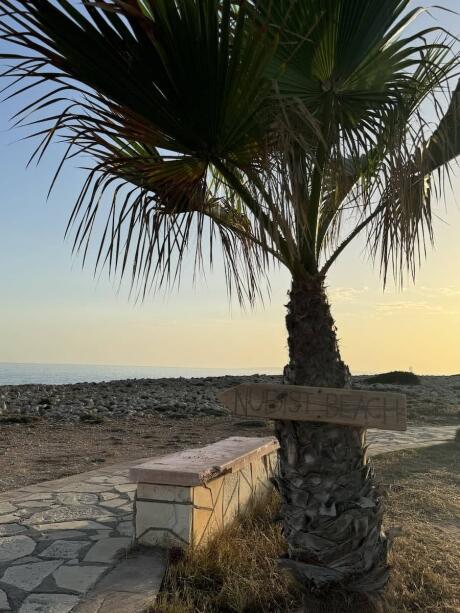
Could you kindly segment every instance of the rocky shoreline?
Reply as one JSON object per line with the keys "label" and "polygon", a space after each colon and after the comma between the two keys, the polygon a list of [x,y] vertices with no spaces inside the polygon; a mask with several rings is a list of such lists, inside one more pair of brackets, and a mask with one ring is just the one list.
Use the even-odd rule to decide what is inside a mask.
{"label": "rocky shoreline", "polygon": [[[0,386],[0,423],[26,423],[40,418],[63,421],[68,423],[79,422],[100,423],[105,419],[123,419],[131,416],[146,417],[153,415],[174,419],[202,416],[223,416],[229,413],[216,399],[216,392],[246,382],[264,382],[281,383],[281,376],[255,374],[251,376],[228,376],[193,378],[134,379],[95,383],[84,383],[53,385],[20,385]],[[447,376],[422,376],[420,385],[407,386],[374,384],[370,385],[363,384],[364,377],[354,377],[353,384],[356,388],[398,391],[408,394],[408,420],[425,423],[454,424],[460,422],[460,375]]]}

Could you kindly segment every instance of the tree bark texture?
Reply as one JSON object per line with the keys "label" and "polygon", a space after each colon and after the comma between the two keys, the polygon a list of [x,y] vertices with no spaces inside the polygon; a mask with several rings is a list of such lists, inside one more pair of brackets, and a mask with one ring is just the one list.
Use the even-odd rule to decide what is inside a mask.
{"label": "tree bark texture", "polygon": [[[382,530],[382,510],[379,492],[375,486],[372,468],[366,456],[365,429],[318,422],[282,421],[276,420],[276,430],[280,445],[279,488],[282,500],[283,529],[288,545],[288,556],[280,562],[283,566],[289,568],[310,593],[336,590],[372,594],[381,591],[388,580],[387,539]],[[331,315],[322,279],[316,278],[307,281],[293,281],[286,320],[290,361],[285,370],[285,383],[301,385],[342,388],[350,385],[349,370],[340,357],[334,321]]]}

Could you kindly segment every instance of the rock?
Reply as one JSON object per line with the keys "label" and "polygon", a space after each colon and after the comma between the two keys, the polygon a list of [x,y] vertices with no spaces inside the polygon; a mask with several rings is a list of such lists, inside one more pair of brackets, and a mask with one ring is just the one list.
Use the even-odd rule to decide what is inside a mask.
{"label": "rock", "polygon": [[126,537],[113,537],[111,538],[101,539],[89,550],[84,559],[85,562],[93,562],[110,563],[116,558],[118,553],[126,551],[131,544],[131,539]]}
{"label": "rock", "polygon": [[105,508],[111,509],[115,509],[122,506],[127,503],[126,499],[122,498],[115,498],[110,500],[102,502],[101,505]]}
{"label": "rock", "polygon": [[0,502],[0,515],[15,512],[17,508],[8,502]]}
{"label": "rock", "polygon": [[137,488],[137,484],[133,483],[125,483],[117,485],[116,484],[115,488],[118,492],[122,493],[126,493],[135,491]]}
{"label": "rock", "polygon": [[12,585],[25,591],[30,591],[37,588],[47,576],[59,567],[62,562],[60,561],[45,561],[47,562],[30,563],[22,565],[12,566],[7,568],[1,580],[4,583]]}
{"label": "rock", "polygon": [[112,477],[105,477],[105,482],[109,484],[117,486],[119,485],[132,484],[127,478],[120,475],[116,475]]}
{"label": "rock", "polygon": [[7,524],[12,523],[18,520],[19,519],[19,515],[15,514],[8,514],[6,515],[0,515],[0,524]]}
{"label": "rock", "polygon": [[11,523],[9,524],[4,524],[0,525],[0,537],[3,536],[7,536],[19,534],[25,531],[26,529],[25,527],[15,523]]}
{"label": "rock", "polygon": [[131,521],[123,521],[118,524],[117,529],[118,533],[123,536],[132,536],[134,531],[133,524]]}
{"label": "rock", "polygon": [[75,493],[73,492],[82,493],[96,493],[104,491],[107,489],[107,484],[87,483],[74,483],[60,488],[60,492],[69,493]]}
{"label": "rock", "polygon": [[44,500],[48,500],[52,498],[52,495],[49,493],[43,493],[37,492],[33,494],[29,494],[27,497],[21,498],[21,505],[23,501],[31,501]]}
{"label": "rock", "polygon": [[83,593],[87,592],[97,581],[101,575],[105,572],[107,566],[91,566],[62,566],[54,572],[53,576],[58,587],[76,592]]}
{"label": "rock", "polygon": [[0,611],[9,611],[11,610],[9,604],[6,593],[1,589],[0,590]]}
{"label": "rock", "polygon": [[85,537],[86,533],[81,531],[73,530],[57,530],[54,532],[48,533],[47,531],[44,536],[40,537],[40,541],[50,541],[70,539]]}
{"label": "rock", "polygon": [[165,414],[170,413],[171,419],[184,419],[190,416],[203,415],[223,415],[228,414],[215,399],[215,392],[226,387],[230,387],[244,381],[253,381],[258,380],[270,382],[280,381],[280,377],[263,376],[255,377],[226,376],[193,379],[179,378],[115,381],[104,383],[85,383],[57,385],[25,385],[0,387],[1,401],[0,408],[5,404],[4,414],[0,419],[0,423],[29,423],[33,420],[42,419],[55,419],[67,422],[83,422],[98,424],[107,417],[114,418],[125,418],[131,415]]}
{"label": "rock", "polygon": [[97,504],[98,500],[98,496],[96,494],[88,493],[82,493],[76,492],[74,493],[66,493],[58,494],[57,499],[61,504],[66,505],[90,505]]}
{"label": "rock", "polygon": [[74,613],[132,613],[147,610],[154,610],[153,606],[160,589],[167,567],[167,557],[164,551],[156,549],[151,551],[149,555],[141,555],[124,560],[105,576],[78,607]]}
{"label": "rock", "polygon": [[61,531],[62,530],[97,530],[107,528],[103,524],[88,520],[78,521],[59,522],[47,524],[43,524],[35,525],[34,528],[39,531],[44,532],[57,530]]}
{"label": "rock", "polygon": [[106,539],[112,535],[112,531],[108,532],[107,530],[100,530],[95,534],[90,536],[91,541],[97,541],[102,539]]}
{"label": "rock", "polygon": [[23,558],[19,558],[18,560],[14,561],[11,562],[12,565],[24,564],[28,563],[37,562],[41,562],[40,558],[33,556],[27,556]]}
{"label": "rock", "polygon": [[19,610],[19,613],[68,613],[75,607],[79,600],[77,596],[66,594],[30,594],[25,600]]}
{"label": "rock", "polygon": [[76,541],[58,540],[54,542],[47,548],[38,555],[44,558],[67,559],[71,559],[76,557],[82,548],[90,543],[87,541]]}
{"label": "rock", "polygon": [[96,519],[102,514],[100,506],[84,505],[77,505],[73,506],[56,507],[34,514],[28,521],[31,525],[36,524],[60,522],[67,522],[72,520],[87,519]]}
{"label": "rock", "polygon": [[114,499],[118,497],[119,495],[118,493],[110,492],[104,492],[100,494],[100,498],[102,501],[106,501]]}
{"label": "rock", "polygon": [[0,562],[15,560],[22,557],[30,555],[34,551],[36,544],[32,538],[24,535],[15,535],[0,538]]}
{"label": "rock", "polygon": [[42,500],[33,500],[29,501],[25,500],[20,502],[20,506],[23,508],[32,509],[45,508],[50,506],[50,501]]}

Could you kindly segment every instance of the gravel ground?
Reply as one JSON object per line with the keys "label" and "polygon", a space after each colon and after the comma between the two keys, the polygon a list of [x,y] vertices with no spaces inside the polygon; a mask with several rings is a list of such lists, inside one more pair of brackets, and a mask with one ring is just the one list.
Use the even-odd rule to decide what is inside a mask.
{"label": "gravel ground", "polygon": [[126,460],[166,454],[188,447],[201,446],[231,436],[273,436],[272,423],[268,421],[243,419],[229,416],[215,416],[193,417],[186,419],[172,419],[159,414],[148,417],[133,416],[122,419],[107,419],[100,423],[68,423],[61,421],[41,419],[28,424],[0,424],[0,492],[47,480],[55,479]]}
{"label": "gravel ground", "polygon": [[[0,386],[0,422],[14,421],[18,422],[44,418],[70,423],[96,422],[106,419],[123,419],[133,416],[141,417],[160,416],[172,419],[211,416],[225,416],[229,413],[216,399],[216,392],[244,382],[281,382],[281,377],[265,375],[254,375],[249,377],[233,376],[194,378],[177,378],[125,380],[97,383],[81,383],[69,385],[32,385]],[[440,424],[457,423],[460,417],[460,375],[448,376],[421,376],[421,385],[409,386],[383,385],[363,385],[363,377],[354,377],[354,386],[364,389],[377,389],[383,391],[397,391],[406,393],[408,401],[408,417],[411,422]]]}
{"label": "gravel ground", "polygon": [[[233,376],[186,379],[127,380],[104,383],[83,383],[71,385],[29,385],[0,387],[0,491],[89,470],[107,463],[163,454],[186,447],[198,446],[234,435],[268,436],[274,432],[270,421],[232,417],[214,397],[217,391],[245,382],[280,382],[280,377],[259,375],[248,377]],[[403,392],[407,394],[409,423],[413,425],[443,425],[460,423],[460,375],[448,377],[422,377],[421,386],[363,385],[363,377],[355,377],[354,386],[361,388]]]}
{"label": "gravel ground", "polygon": [[227,415],[228,411],[217,401],[215,395],[218,391],[247,381],[256,382],[281,382],[281,378],[267,375],[256,375],[251,377],[238,377],[234,376],[195,378],[188,379],[182,378],[127,380],[97,383],[80,383],[68,385],[34,385],[0,386],[0,411],[6,416],[42,417],[70,422],[88,421],[100,418],[124,418],[136,415],[142,417],[156,415],[176,419],[199,416],[218,416]]}

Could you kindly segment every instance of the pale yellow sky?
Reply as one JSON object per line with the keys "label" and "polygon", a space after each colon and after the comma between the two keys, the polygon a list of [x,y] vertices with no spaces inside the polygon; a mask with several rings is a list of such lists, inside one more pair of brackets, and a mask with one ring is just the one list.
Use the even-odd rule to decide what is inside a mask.
{"label": "pale yellow sky", "polygon": [[[75,264],[72,268],[68,247],[57,238],[51,249],[60,260],[60,269],[51,276],[46,269],[32,280],[25,274],[21,287],[21,278],[16,279],[21,301],[14,295],[4,296],[0,326],[0,361],[22,362],[81,363],[235,368],[281,367],[287,359],[283,306],[289,281],[285,271],[272,274],[272,299],[265,307],[259,306],[252,312],[243,312],[235,305],[229,307],[222,279],[216,274],[195,285],[185,282],[181,290],[166,297],[152,296],[139,306],[129,301],[125,291],[117,293],[106,279],[95,280]],[[445,221],[436,223],[436,249],[431,251],[413,286],[401,292],[391,282],[384,293],[377,273],[361,253],[362,245],[358,243],[348,249],[329,276],[330,297],[338,328],[343,356],[355,373],[411,368],[420,373],[445,374],[460,372],[460,241],[460,213],[451,196],[447,212],[441,209]],[[61,274],[62,292],[56,292],[55,282]],[[25,261],[37,255],[24,253]]]}

